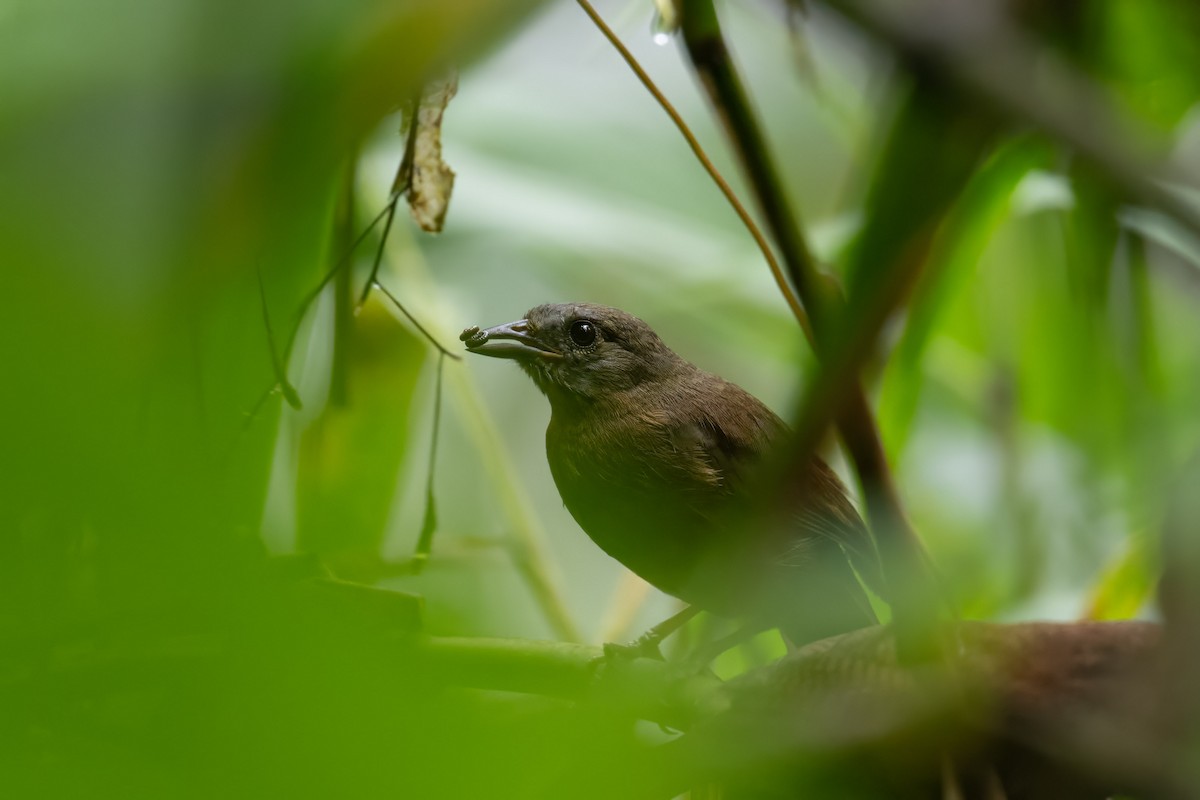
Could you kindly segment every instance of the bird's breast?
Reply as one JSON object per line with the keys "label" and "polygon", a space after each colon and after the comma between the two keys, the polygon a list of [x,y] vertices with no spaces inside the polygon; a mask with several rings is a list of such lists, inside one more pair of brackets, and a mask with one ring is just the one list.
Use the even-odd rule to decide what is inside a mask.
{"label": "bird's breast", "polygon": [[666,592],[687,598],[685,586],[693,564],[711,533],[711,523],[705,512],[705,499],[686,486],[683,477],[688,468],[689,454],[678,450],[660,419],[645,418],[570,421],[552,420],[547,432],[547,456],[553,477],[566,508],[585,532],[603,550],[649,582]]}

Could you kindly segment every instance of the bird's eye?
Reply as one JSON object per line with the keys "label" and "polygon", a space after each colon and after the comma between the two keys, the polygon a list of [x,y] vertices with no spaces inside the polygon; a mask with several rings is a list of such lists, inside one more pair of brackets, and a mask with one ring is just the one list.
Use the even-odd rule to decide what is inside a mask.
{"label": "bird's eye", "polygon": [[571,340],[578,346],[583,347],[587,347],[595,343],[597,336],[597,329],[594,324],[586,320],[577,320],[570,326],[569,333]]}

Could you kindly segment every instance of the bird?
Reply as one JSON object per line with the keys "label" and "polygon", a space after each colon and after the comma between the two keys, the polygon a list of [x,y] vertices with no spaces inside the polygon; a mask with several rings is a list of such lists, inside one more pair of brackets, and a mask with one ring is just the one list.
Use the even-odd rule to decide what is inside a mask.
{"label": "bird", "polygon": [[799,486],[791,486],[776,503],[783,511],[774,516],[760,514],[761,468],[770,450],[785,440],[789,431],[782,419],[746,390],[694,365],[671,350],[645,321],[618,308],[580,302],[537,305],[520,320],[488,328],[469,327],[459,336],[470,353],[514,360],[548,399],[552,411],[545,438],[547,460],[562,501],[578,525],[602,550],[658,589],[717,616],[740,618],[755,630],[778,628],[797,646],[878,623],[851,559],[872,579],[878,562],[873,540],[836,473],[816,454],[808,462]]}

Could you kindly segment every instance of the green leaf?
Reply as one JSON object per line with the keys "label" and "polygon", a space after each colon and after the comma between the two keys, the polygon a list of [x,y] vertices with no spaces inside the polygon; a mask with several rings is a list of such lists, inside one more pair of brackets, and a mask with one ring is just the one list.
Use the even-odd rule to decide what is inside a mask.
{"label": "green leaf", "polygon": [[1014,192],[1024,177],[1047,160],[1051,152],[1043,141],[1022,137],[1003,144],[972,177],[936,237],[925,273],[916,287],[902,338],[892,353],[882,386],[880,405],[880,423],[890,457],[896,461],[903,452],[918,406],[925,378],[922,365],[930,341],[939,324],[944,309],[976,273],[980,258],[996,232],[1010,212]]}
{"label": "green leaf", "polygon": [[1106,567],[1092,591],[1084,618],[1098,620],[1127,619],[1135,616],[1152,597],[1156,585],[1157,563],[1153,555],[1149,537],[1143,534],[1132,536],[1127,547]]}
{"label": "green leaf", "polygon": [[328,404],[301,436],[297,480],[297,545],[300,550],[370,560],[378,555],[406,455],[410,410],[426,353],[424,342],[401,326],[373,294],[355,320],[346,366],[347,405]]}

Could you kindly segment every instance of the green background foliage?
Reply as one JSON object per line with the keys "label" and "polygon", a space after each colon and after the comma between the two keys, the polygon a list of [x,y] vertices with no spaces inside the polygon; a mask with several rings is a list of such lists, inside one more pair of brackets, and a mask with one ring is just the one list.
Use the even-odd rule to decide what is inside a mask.
{"label": "green background foliage", "polygon": [[[423,519],[437,354],[377,291],[357,316],[345,313],[369,272],[374,237],[311,307],[306,298],[385,202],[403,147],[397,112],[431,73],[458,63],[461,85],[445,116],[445,158],[459,175],[443,235],[419,233],[401,212],[386,244],[380,280],[448,347],[462,327],[511,321],[539,302],[583,300],[620,306],[646,319],[683,356],[744,386],[783,414],[795,407],[812,356],[749,237],[659,109],[575,5],[489,2],[103,2],[0,0],[0,698],[0,795],[27,796],[371,795],[599,797],[653,777],[647,750],[668,735],[607,710],[456,687],[435,671],[403,661],[295,586],[297,576],[318,573],[422,596],[428,634],[601,640],[628,637],[674,610],[674,600],[640,588],[586,539],[561,505],[542,455],[547,404],[511,364],[480,359],[445,363],[445,403],[434,485],[439,524],[430,562],[416,575],[409,560]],[[790,33],[782,7],[730,2],[718,9],[813,248],[855,297],[870,294],[917,230],[929,240],[909,304],[888,325],[864,376],[909,513],[964,617],[998,620],[1152,615],[1160,529],[1179,474],[1200,441],[1200,252],[1192,231],[1131,199],[1109,172],[1023,120],[914,80],[906,64],[821,3]],[[1179,3],[1108,0],[1088,4],[1018,3],[1030,40],[1088,77],[1122,116],[1159,138],[1186,181],[1197,154],[1198,25]],[[679,108],[742,198],[750,198],[678,47],[653,44],[650,4],[604,3],[600,9]],[[296,336],[286,368],[303,406],[292,410],[273,392],[272,352]],[[719,665],[732,673],[780,649],[768,636]]]}

